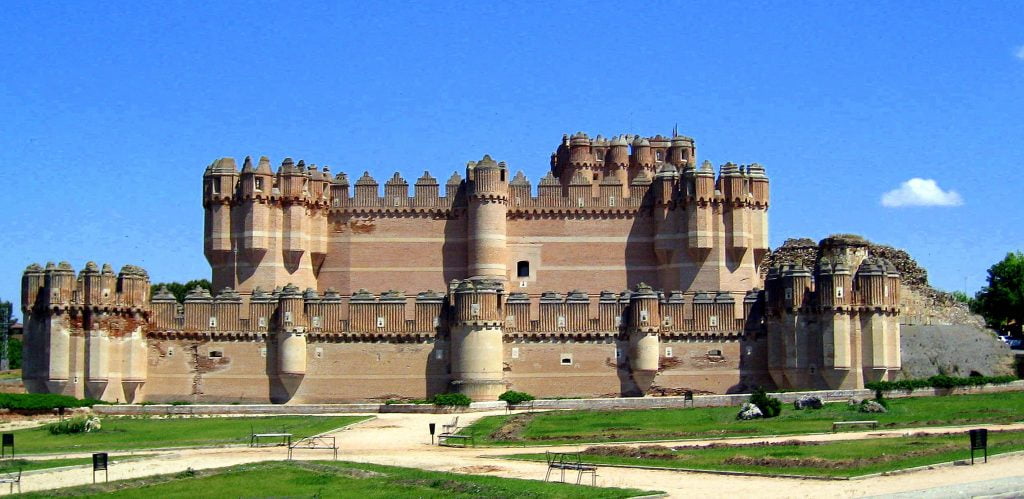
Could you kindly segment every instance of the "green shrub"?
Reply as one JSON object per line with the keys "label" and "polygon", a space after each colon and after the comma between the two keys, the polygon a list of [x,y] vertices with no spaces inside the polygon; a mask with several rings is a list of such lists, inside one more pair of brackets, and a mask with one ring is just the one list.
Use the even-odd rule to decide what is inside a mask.
{"label": "green shrub", "polygon": [[469,406],[472,401],[468,396],[460,393],[445,393],[443,394],[437,394],[430,399],[431,403],[438,406]]}
{"label": "green shrub", "polygon": [[92,399],[78,399],[69,396],[54,394],[0,394],[0,408],[4,408],[12,410],[51,410],[59,408],[66,408],[89,407],[99,404],[107,404],[104,402]]}
{"label": "green shrub", "polygon": [[883,391],[900,390],[911,391],[924,388],[941,388],[945,389],[970,386],[980,386],[988,384],[1006,384],[1017,380],[1017,376],[985,376],[955,377],[944,375],[936,375],[926,379],[909,379],[894,381],[882,381],[866,383],[865,387],[876,391],[876,398],[878,392]]}
{"label": "green shrub", "polygon": [[778,416],[781,412],[781,402],[779,399],[769,396],[763,388],[759,387],[750,395],[749,402],[757,406],[761,411],[764,418],[769,418]]}
{"label": "green shrub", "polygon": [[499,400],[505,401],[508,405],[515,405],[523,402],[535,400],[535,397],[527,393],[509,390],[498,396]]}
{"label": "green shrub", "polygon": [[56,423],[49,424],[47,428],[50,434],[57,435],[84,433],[99,431],[101,425],[99,418],[95,417],[91,418],[83,416],[76,417],[65,419]]}

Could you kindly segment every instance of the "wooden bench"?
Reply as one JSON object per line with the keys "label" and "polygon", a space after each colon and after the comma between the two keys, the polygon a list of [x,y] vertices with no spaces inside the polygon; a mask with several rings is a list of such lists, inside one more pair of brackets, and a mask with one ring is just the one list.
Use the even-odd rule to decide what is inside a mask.
{"label": "wooden bench", "polygon": [[0,474],[0,484],[4,483],[8,483],[10,486],[10,493],[13,493],[13,489],[16,483],[20,494],[21,492],[20,483],[21,479],[22,471],[19,467],[19,469],[16,473]]}
{"label": "wooden bench", "polygon": [[565,483],[565,474],[566,470],[578,472],[577,485],[581,484],[583,474],[588,473],[592,474],[592,486],[596,486],[596,466],[590,464],[582,463],[581,453],[561,453],[545,452],[548,468],[545,477],[545,481],[548,481],[552,470],[559,470],[561,474],[561,482]]}
{"label": "wooden bench", "polygon": [[451,434],[455,433],[458,427],[458,423],[459,417],[455,416],[449,424],[443,424],[441,434]]}
{"label": "wooden bench", "polygon": [[[475,438],[473,434],[465,435],[450,433],[443,433],[438,436],[438,445],[443,446],[456,447],[454,446],[465,447],[469,444],[475,448]],[[453,440],[458,443],[452,443]]]}
{"label": "wooden bench", "polygon": [[872,428],[877,428],[878,424],[878,421],[872,420],[867,420],[863,421],[849,421],[833,422],[832,427],[833,434],[841,427],[850,426],[869,426]]}
{"label": "wooden bench", "polygon": [[268,438],[275,439],[281,438],[282,442],[273,444],[274,446],[288,446],[290,447],[293,435],[290,433],[252,433],[250,439],[249,447],[262,447],[259,440]]}

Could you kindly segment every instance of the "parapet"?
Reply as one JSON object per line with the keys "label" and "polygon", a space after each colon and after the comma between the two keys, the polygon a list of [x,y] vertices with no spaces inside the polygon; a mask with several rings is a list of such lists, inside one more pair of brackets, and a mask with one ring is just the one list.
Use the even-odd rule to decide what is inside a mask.
{"label": "parapet", "polygon": [[45,268],[33,263],[27,267],[23,274],[22,283],[22,308],[26,313],[48,309],[55,310],[64,310],[72,308],[86,308],[102,309],[114,312],[140,312],[148,310],[150,286],[149,277],[146,271],[140,267],[132,265],[124,265],[116,275],[111,265],[105,263],[101,267],[93,262],[88,262],[76,279],[74,268],[67,262],[62,262],[58,265],[48,261]]}

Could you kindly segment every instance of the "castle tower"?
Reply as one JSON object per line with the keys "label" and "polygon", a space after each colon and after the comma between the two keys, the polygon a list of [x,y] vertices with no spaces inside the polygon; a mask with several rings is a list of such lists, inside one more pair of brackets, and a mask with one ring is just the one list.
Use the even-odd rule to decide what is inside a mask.
{"label": "castle tower", "polygon": [[453,318],[451,326],[452,357],[451,366],[452,383],[458,391],[477,401],[495,400],[506,388],[503,371],[503,329],[502,296],[504,292],[502,280],[475,280],[453,281],[451,293],[453,297]]}
{"label": "castle tower", "polygon": [[617,177],[622,188],[621,197],[625,198],[629,196],[629,192],[628,187],[630,183],[629,165],[630,161],[629,149],[629,145],[624,136],[620,135],[610,141],[607,155],[606,164],[609,170],[609,176],[613,176]]}
{"label": "castle tower", "polygon": [[481,161],[467,163],[468,191],[468,261],[469,275],[472,280],[485,278],[507,280],[506,220],[508,207],[508,182],[507,169],[504,163],[497,163],[486,154]]}
{"label": "castle tower", "polygon": [[221,158],[206,168],[203,179],[203,203],[205,214],[205,236],[204,253],[212,268],[215,286],[233,286],[235,262],[232,240],[232,202],[235,192],[235,186],[239,175],[234,158]]}
{"label": "castle tower", "polygon": [[659,368],[660,354],[660,324],[661,324],[658,294],[648,285],[641,282],[629,296],[629,320],[627,326],[627,335],[629,342],[629,359],[634,381],[641,392],[645,392],[652,385]]}

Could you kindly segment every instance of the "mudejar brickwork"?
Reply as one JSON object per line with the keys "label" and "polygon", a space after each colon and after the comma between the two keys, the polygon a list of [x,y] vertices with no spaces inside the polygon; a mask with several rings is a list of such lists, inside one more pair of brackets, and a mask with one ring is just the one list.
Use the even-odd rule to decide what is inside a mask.
{"label": "mudejar brickwork", "polygon": [[768,248],[769,179],[761,165],[722,164],[717,178],[710,162],[698,162],[694,140],[681,136],[592,138],[579,133],[564,137],[551,158],[550,171],[533,187],[525,176],[486,156],[450,177],[443,186],[426,172],[412,186],[397,173],[382,186],[367,173],[352,182],[348,176],[285,158],[275,173],[268,159],[218,159],[204,172],[205,254],[211,266],[215,295],[198,288],[179,303],[165,290],[150,296],[148,275],[138,267],[126,266],[119,272],[90,263],[77,275],[68,263],[28,266],[23,277],[23,307],[26,319],[24,379],[29,390],[100,398],[111,401],[330,402],[422,397],[457,390],[479,400],[492,400],[509,388],[544,396],[632,396],[685,390],[719,393],[743,391],[759,385],[787,388],[855,388],[871,380],[892,378],[899,369],[899,277],[893,267],[840,238],[823,240],[815,268],[786,265],[759,272]]}

